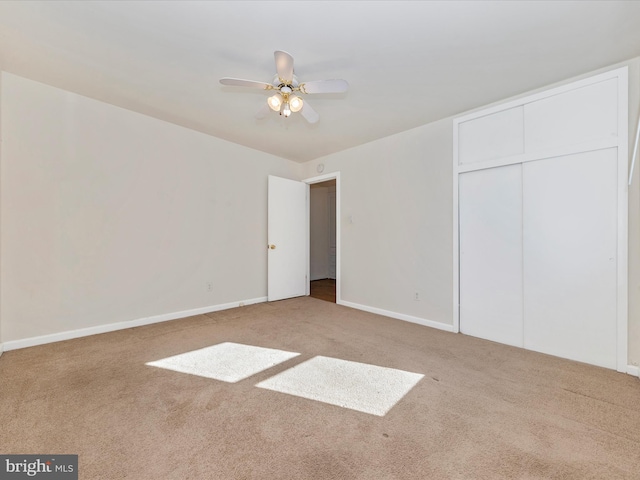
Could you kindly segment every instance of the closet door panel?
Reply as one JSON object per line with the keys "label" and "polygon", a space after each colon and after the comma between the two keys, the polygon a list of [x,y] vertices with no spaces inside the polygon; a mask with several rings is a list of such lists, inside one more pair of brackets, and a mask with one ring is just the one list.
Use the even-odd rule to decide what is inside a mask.
{"label": "closet door panel", "polygon": [[467,121],[460,124],[458,128],[458,157],[460,165],[476,163],[481,161],[495,159],[524,153],[524,118],[523,107],[519,106]]}
{"label": "closet door panel", "polygon": [[617,89],[617,79],[609,80],[590,85],[544,99],[526,104],[524,116],[525,120],[525,151],[529,153],[564,147],[575,146],[596,140],[616,139],[618,130]]}
{"label": "closet door panel", "polygon": [[528,163],[523,168],[524,347],[529,349],[610,368],[616,368],[616,321],[617,175],[617,149],[613,148]]}
{"label": "closet door panel", "polygon": [[465,173],[459,176],[459,188],[460,328],[462,333],[516,346],[522,346],[522,194],[521,185],[522,165],[502,167]]}

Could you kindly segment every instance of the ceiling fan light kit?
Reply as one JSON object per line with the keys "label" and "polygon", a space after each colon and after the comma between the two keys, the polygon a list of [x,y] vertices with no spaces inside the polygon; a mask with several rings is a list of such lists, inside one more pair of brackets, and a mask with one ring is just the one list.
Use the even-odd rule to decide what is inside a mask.
{"label": "ceiling fan light kit", "polygon": [[[274,94],[267,99],[267,104],[270,109],[285,117],[289,117],[293,113],[299,112],[310,123],[316,123],[320,117],[310,105],[295,93],[309,94],[320,93],[345,93],[348,89],[348,82],[344,80],[324,80],[300,83],[293,72],[293,57],[285,51],[275,51],[276,74],[270,83],[226,77],[220,79],[220,83],[224,85],[258,88],[269,91],[276,90]],[[258,114],[262,116],[262,111]]]}

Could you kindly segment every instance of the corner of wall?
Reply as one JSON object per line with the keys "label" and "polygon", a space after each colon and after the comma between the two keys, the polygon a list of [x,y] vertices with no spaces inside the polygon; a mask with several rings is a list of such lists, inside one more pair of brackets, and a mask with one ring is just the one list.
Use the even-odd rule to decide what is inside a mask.
{"label": "corner of wall", "polygon": [[[2,264],[0,292],[1,338],[4,350],[10,351],[23,341],[81,331],[163,313],[188,310],[206,305],[224,305],[238,298],[259,298],[266,294],[267,258],[262,249],[267,222],[267,176],[302,177],[302,164],[279,157],[17,75],[2,71],[2,135],[12,139],[2,146],[0,253]],[[32,299],[23,298],[22,279],[30,277],[33,268],[39,271],[38,277],[49,279]],[[24,238],[26,228],[40,231],[28,246],[18,239]],[[28,227],[20,209],[29,207]],[[37,321],[44,310],[47,314],[45,321]],[[4,209],[15,201],[19,208]],[[176,154],[181,157],[180,168],[175,161]],[[46,262],[30,261],[45,256]],[[73,263],[65,255],[72,251]],[[60,242],[55,249],[50,239]]]}

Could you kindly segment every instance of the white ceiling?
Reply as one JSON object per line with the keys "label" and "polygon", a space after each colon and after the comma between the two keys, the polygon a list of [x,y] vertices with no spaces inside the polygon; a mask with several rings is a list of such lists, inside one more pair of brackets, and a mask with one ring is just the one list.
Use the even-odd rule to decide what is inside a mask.
{"label": "white ceiling", "polygon": [[[206,2],[168,1],[46,1],[0,1],[0,66],[4,70],[152,116],[298,162],[311,160],[621,61],[640,55],[640,2],[594,1],[473,1],[467,2],[445,1],[210,1]],[[254,117],[268,95],[262,90],[220,86],[218,79],[227,76],[270,82],[275,71],[273,50],[285,50],[295,58],[295,73],[301,81],[342,78],[351,84],[347,94],[323,94],[304,97],[320,115],[320,122],[310,126],[297,113],[286,119],[275,113],[260,121]]]}

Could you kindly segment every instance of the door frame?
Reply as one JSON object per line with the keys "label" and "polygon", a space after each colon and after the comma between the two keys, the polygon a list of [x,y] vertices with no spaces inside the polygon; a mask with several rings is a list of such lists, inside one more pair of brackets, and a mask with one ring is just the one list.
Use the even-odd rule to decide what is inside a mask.
{"label": "door frame", "polygon": [[[341,237],[341,194],[340,171],[325,174],[309,178],[302,181],[308,185],[319,183],[332,180],[336,181],[336,203],[335,207],[336,229],[336,304],[342,304],[341,295]],[[310,194],[307,198],[307,287],[306,295],[310,295],[310,243],[311,239],[310,234]]]}

